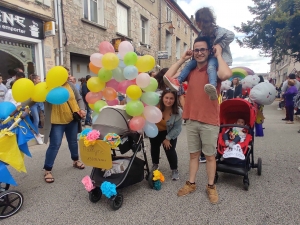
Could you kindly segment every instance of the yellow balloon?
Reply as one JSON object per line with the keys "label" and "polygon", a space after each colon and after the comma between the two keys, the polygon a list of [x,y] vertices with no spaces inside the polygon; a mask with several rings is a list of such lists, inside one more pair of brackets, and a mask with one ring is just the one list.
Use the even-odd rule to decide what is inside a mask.
{"label": "yellow balloon", "polygon": [[12,89],[12,93],[13,97],[16,102],[23,102],[31,98],[34,88],[34,84],[30,79],[24,78],[20,78],[22,79],[18,79],[13,85]]}
{"label": "yellow balloon", "polygon": [[140,87],[136,85],[131,85],[126,89],[126,93],[127,95],[130,99],[135,100],[139,99],[142,95],[142,91]]}
{"label": "yellow balloon", "polygon": [[139,72],[146,72],[150,71],[154,68],[155,64],[155,59],[151,56],[149,55],[145,55],[143,56],[139,58],[138,58],[137,62],[135,66],[136,66]]}
{"label": "yellow balloon", "polygon": [[119,60],[118,56],[114,53],[105,53],[107,54],[103,55],[102,60],[102,64],[104,68],[108,70],[112,70],[117,68],[119,64]]}
{"label": "yellow balloon", "polygon": [[106,83],[101,81],[98,77],[92,77],[88,80],[87,85],[88,89],[92,92],[98,92],[104,89],[106,84]]}
{"label": "yellow balloon", "polygon": [[88,105],[93,111],[94,109],[94,104],[92,104],[88,103]]}
{"label": "yellow balloon", "polygon": [[56,66],[52,68],[48,71],[48,72],[46,76],[46,82],[48,87],[52,89],[53,88],[61,86],[65,83],[67,82],[68,78],[68,72],[64,67],[60,66]]}
{"label": "yellow balloon", "polygon": [[46,97],[49,91],[49,88],[48,90],[46,82],[41,82],[37,84],[36,84],[33,89],[33,93],[31,97],[32,100],[36,102],[44,102],[46,101]]}

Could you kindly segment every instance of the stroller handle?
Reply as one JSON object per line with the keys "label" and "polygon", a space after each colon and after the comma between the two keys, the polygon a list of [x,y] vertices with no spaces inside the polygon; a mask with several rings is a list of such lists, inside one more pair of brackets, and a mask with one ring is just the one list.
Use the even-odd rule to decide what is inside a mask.
{"label": "stroller handle", "polygon": [[244,128],[248,130],[250,130],[250,127],[249,126],[245,126],[236,124],[224,124],[219,126],[221,127],[219,128],[228,127],[235,127]]}

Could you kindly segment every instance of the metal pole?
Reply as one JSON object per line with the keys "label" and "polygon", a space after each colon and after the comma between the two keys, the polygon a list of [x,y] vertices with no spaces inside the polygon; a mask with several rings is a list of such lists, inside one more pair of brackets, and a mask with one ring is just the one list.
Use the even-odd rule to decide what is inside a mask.
{"label": "metal pole", "polygon": [[60,65],[63,65],[64,64],[63,55],[62,33],[63,32],[62,29],[62,8],[61,4],[62,4],[61,0],[58,0],[58,23],[59,27],[58,25],[59,35],[59,49],[60,61]]}

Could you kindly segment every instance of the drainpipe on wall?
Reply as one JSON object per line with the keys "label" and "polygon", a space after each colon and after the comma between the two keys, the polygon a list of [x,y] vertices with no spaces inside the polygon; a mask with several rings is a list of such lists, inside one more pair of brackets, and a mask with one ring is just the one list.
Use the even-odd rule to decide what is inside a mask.
{"label": "drainpipe on wall", "polygon": [[63,31],[62,30],[62,5],[61,7],[62,2],[61,0],[57,0],[58,8],[58,23],[59,39],[59,51],[60,65],[63,65],[64,64],[63,55],[63,50],[62,35]]}
{"label": "drainpipe on wall", "polygon": [[[59,24],[58,21],[58,11],[57,0],[54,0],[54,5],[55,13],[54,11],[55,17],[55,30],[58,31]],[[55,65],[58,66],[59,64],[59,51],[57,48],[54,50],[55,58]]]}
{"label": "drainpipe on wall", "polygon": [[[159,1],[159,25],[158,23],[159,31],[159,51],[161,51],[161,38],[162,40],[161,36],[162,34],[161,29],[161,25],[160,23],[162,23],[161,18],[161,14],[162,8],[161,10],[162,4],[162,0]],[[161,61],[159,58],[158,62],[159,64],[157,65],[161,66]]]}

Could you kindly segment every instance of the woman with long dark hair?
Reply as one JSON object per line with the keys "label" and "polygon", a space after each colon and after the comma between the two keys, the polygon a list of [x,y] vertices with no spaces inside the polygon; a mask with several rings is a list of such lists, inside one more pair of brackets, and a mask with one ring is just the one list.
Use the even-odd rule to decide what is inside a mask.
{"label": "woman with long dark hair", "polygon": [[178,137],[181,131],[182,127],[182,112],[178,105],[177,93],[169,90],[165,90],[162,94],[158,106],[162,113],[163,117],[161,121],[157,125],[159,131],[158,135],[154,138],[150,138],[152,163],[153,163],[152,171],[158,169],[159,162],[160,156],[160,146],[163,145],[170,167],[172,171],[172,180],[179,180],[178,165],[178,160],[176,150],[177,137]]}
{"label": "woman with long dark hair", "polygon": [[235,78],[232,80],[231,89],[227,90],[226,95],[226,97],[227,99],[240,98],[242,97],[242,86],[239,82],[239,79],[237,78]]}
{"label": "woman with long dark hair", "polygon": [[165,74],[168,70],[170,68],[164,68],[158,72],[154,78],[157,80],[158,84],[158,88],[157,92],[158,92],[162,93],[165,89],[166,90],[167,87],[165,83],[164,82],[163,78]]}

